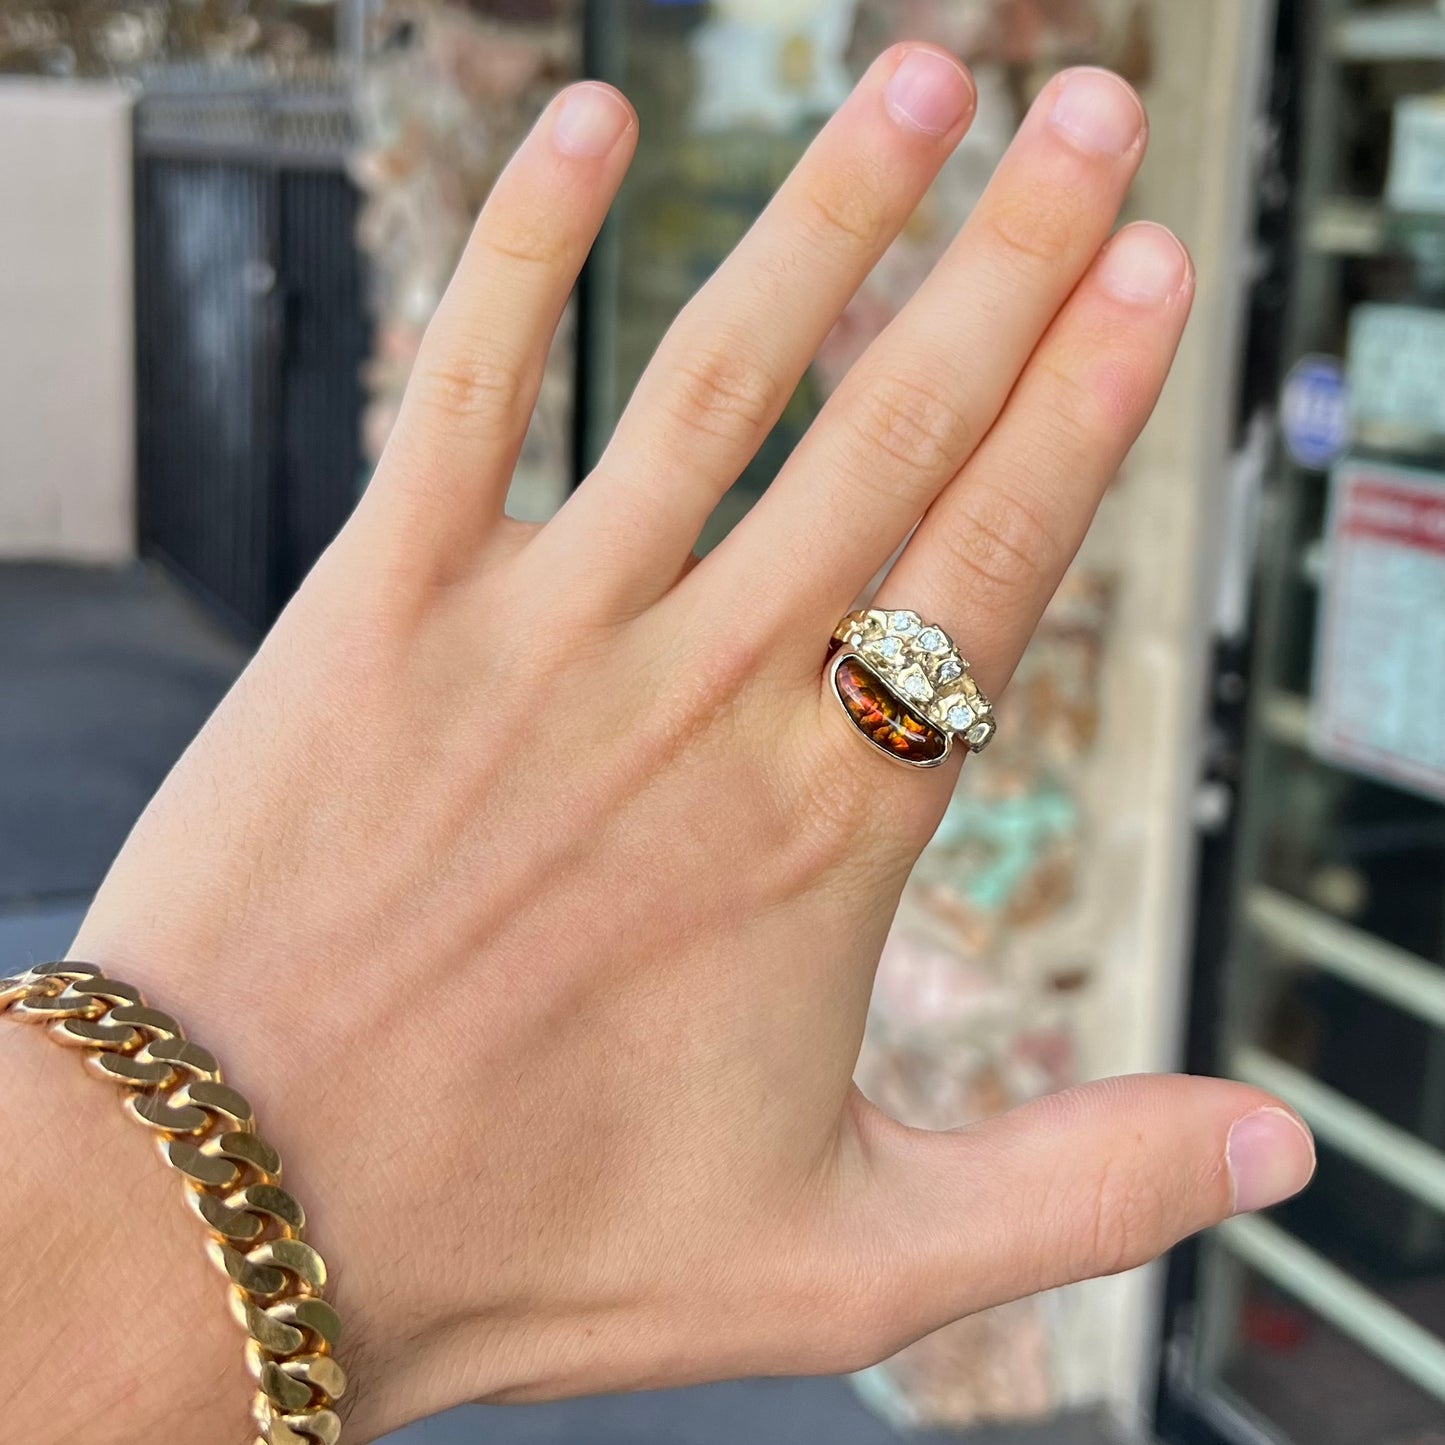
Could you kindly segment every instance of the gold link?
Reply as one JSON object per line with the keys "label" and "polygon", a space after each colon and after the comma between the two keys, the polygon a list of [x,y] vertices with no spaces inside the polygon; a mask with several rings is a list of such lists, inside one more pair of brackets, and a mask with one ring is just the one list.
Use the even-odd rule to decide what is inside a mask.
{"label": "gold link", "polygon": [[258,1265],[276,1265],[292,1274],[308,1292],[320,1293],[326,1283],[326,1271],[323,1259],[312,1246],[297,1238],[281,1238],[264,1243],[248,1253],[247,1259]]}
{"label": "gold link", "polygon": [[204,1132],[212,1122],[209,1115],[202,1109],[194,1106],[176,1107],[165,1100],[160,1093],[130,1095],[124,1104],[132,1116],[149,1127],[169,1134],[184,1135],[198,1135]]}
{"label": "gold link", "polygon": [[115,1021],[131,1024],[157,1037],[171,1037],[180,1036],[182,1032],[180,1026],[170,1015],[145,1005],[125,1004],[116,1006],[111,1012],[111,1016]]}
{"label": "gold link", "polygon": [[17,1000],[26,998],[42,989],[42,985],[28,973],[0,979],[0,1012]]}
{"label": "gold link", "polygon": [[269,1361],[263,1366],[259,1387],[271,1402],[284,1412],[300,1411],[311,1405],[314,1398],[312,1389],[303,1381],[291,1377],[274,1361]]}
{"label": "gold link", "polygon": [[94,998],[78,998],[70,995],[68,989],[58,994],[31,994],[14,1002],[9,1011],[29,1021],[53,1021],[65,1018],[97,1019],[107,1011],[104,1000]]}
{"label": "gold link", "polygon": [[296,1355],[306,1347],[306,1336],[302,1329],[238,1296],[233,1296],[233,1310],[251,1338],[265,1351],[274,1356]]}
{"label": "gold link", "polygon": [[251,1244],[263,1231],[263,1222],[253,1214],[241,1209],[234,1209],[213,1195],[201,1192],[191,1194],[193,1207],[210,1229],[222,1240],[235,1244]]}
{"label": "gold link", "polygon": [[29,970],[29,974],[37,978],[61,978],[71,981],[87,978],[97,978],[102,976],[102,971],[97,966],[78,961],[60,961],[33,965]]}
{"label": "gold link", "polygon": [[104,1020],[81,1018],[66,1018],[51,1026],[51,1036],[63,1045],[100,1050],[116,1050],[127,1054],[139,1047],[142,1041],[141,1033],[128,1026]]}
{"label": "gold link", "polygon": [[250,1166],[263,1176],[265,1182],[275,1182],[280,1178],[282,1170],[281,1161],[276,1151],[256,1134],[248,1131],[230,1131],[205,1141],[201,1147],[204,1153],[233,1160]]}
{"label": "gold link", "polygon": [[288,1375],[307,1382],[313,1390],[319,1392],[325,1401],[336,1401],[341,1399],[345,1393],[348,1381],[345,1372],[331,1355],[312,1354],[280,1362],[279,1368]]}
{"label": "gold link", "polygon": [[162,1155],[188,1186],[186,1196],[208,1229],[207,1252],[231,1282],[230,1309],[247,1331],[246,1365],[259,1387],[252,1406],[261,1445],[338,1445],[341,1420],[330,1407],[348,1387],[345,1372],[332,1356],[341,1328],[336,1310],[320,1296],[328,1275],[320,1255],[300,1238],[306,1219],[300,1203],[279,1185],[282,1165],[278,1153],[255,1133],[250,1101],[222,1081],[220,1067],[211,1052],[186,1039],[176,1019],[146,1004],[139,991],[82,962],[41,964],[0,980],[0,1012],[45,1025],[57,1042],[84,1050],[84,1064],[93,1072],[128,1087],[125,1110],[157,1134]]}
{"label": "gold link", "polygon": [[[247,1368],[253,1379],[259,1382],[262,1373],[269,1357],[253,1339],[247,1338],[245,1345],[245,1355]],[[257,1406],[264,1402],[264,1396],[257,1393],[253,1403]],[[232,1313],[237,1319],[241,1319],[240,1311],[233,1304]]]}
{"label": "gold link", "polygon": [[250,1184],[229,1196],[225,1202],[233,1207],[267,1215],[277,1220],[287,1231],[298,1232],[304,1229],[305,1217],[301,1205],[285,1190],[274,1184]]}
{"label": "gold link", "polygon": [[179,1107],[196,1105],[212,1114],[221,1115],[239,1129],[249,1131],[253,1125],[253,1112],[250,1104],[236,1089],[212,1079],[197,1079],[183,1085],[173,1096],[175,1104]]}
{"label": "gold link", "polygon": [[[216,1190],[228,1190],[233,1188],[241,1172],[239,1166],[227,1159],[207,1154],[189,1138],[175,1138],[165,1142],[165,1152],[168,1162],[194,1186]],[[163,1064],[156,1064],[156,1068],[165,1068]]]}
{"label": "gold link", "polygon": [[101,1052],[88,1057],[85,1064],[103,1077],[134,1087],[154,1087],[165,1088],[173,1081],[174,1075],[169,1066],[158,1062],[147,1062],[132,1055]]}
{"label": "gold link", "polygon": [[227,1244],[213,1240],[208,1242],[208,1251],[212,1259],[237,1287],[245,1291],[253,1300],[271,1301],[286,1288],[287,1278],[283,1270],[254,1262]]}
{"label": "gold link", "polygon": [[[317,1442],[321,1445],[335,1445],[340,1437],[341,1421],[335,1413],[327,1408],[303,1414],[288,1414],[282,1417],[282,1421],[304,1445],[308,1442]],[[271,1440],[275,1441],[277,1437],[273,1435]]]}
{"label": "gold link", "polygon": [[[310,1297],[283,1301],[269,1307],[266,1312],[272,1320],[296,1324],[310,1331],[322,1341],[326,1350],[334,1349],[340,1334],[340,1321],[334,1308],[322,1298]],[[274,1353],[296,1354],[297,1348]]]}
{"label": "gold link", "polygon": [[88,997],[100,999],[112,1005],[129,1004],[139,1004],[143,1002],[140,992],[131,985],[107,978],[98,973],[88,978],[75,980],[71,983],[66,992],[77,997]]}
{"label": "gold link", "polygon": [[176,1036],[168,1038],[156,1039],[149,1043],[143,1051],[143,1056],[173,1065],[199,1079],[219,1080],[220,1069],[218,1063],[208,1050],[184,1037]]}

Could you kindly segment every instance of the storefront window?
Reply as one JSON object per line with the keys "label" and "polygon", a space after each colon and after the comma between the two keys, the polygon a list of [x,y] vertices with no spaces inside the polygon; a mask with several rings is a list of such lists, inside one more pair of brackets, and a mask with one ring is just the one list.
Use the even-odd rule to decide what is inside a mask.
{"label": "storefront window", "polygon": [[1203,1251],[1190,1386],[1227,1440],[1284,1439],[1299,1445],[1434,1441],[1445,1413],[1445,733],[1445,308],[1445,11],[1337,3],[1282,7],[1283,64],[1291,67],[1298,161],[1292,169],[1293,247],[1280,279],[1288,294],[1276,449],[1261,544],[1262,602],[1254,664],[1232,939],[1225,959],[1221,1009],[1205,1026],[1218,1041],[1217,1066],[1276,1093],[1303,1113],[1319,1137],[1319,1174],[1310,1191],[1269,1217],[1232,1220]]}

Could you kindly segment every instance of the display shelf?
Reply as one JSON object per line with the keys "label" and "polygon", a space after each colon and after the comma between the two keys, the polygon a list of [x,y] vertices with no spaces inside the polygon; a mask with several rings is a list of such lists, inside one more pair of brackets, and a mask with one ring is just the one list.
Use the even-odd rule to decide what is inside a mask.
{"label": "display shelf", "polygon": [[1343,256],[1376,256],[1399,252],[1412,253],[1424,250],[1445,256],[1445,212],[1405,211],[1392,208],[1378,200],[1335,196],[1322,199],[1312,207],[1306,222],[1305,234],[1308,247],[1321,254]]}
{"label": "display shelf", "polygon": [[1445,1029],[1445,972],[1427,960],[1343,922],[1329,914],[1265,885],[1251,886],[1245,901],[1244,918],[1253,930],[1289,956],[1303,960],[1397,1006],[1437,1028]]}
{"label": "display shelf", "polygon": [[1339,60],[1362,63],[1445,59],[1445,12],[1430,5],[1412,5],[1347,14],[1336,21],[1331,32],[1331,50]]}
{"label": "display shelf", "polygon": [[1434,457],[1445,451],[1445,433],[1401,423],[1372,421],[1367,419],[1356,419],[1353,426],[1353,443],[1359,449],[1388,454],[1413,463],[1421,459]]}
{"label": "display shelf", "polygon": [[1264,697],[1260,709],[1260,722],[1263,732],[1274,742],[1290,747],[1308,749],[1310,740],[1310,704],[1308,696],[1274,689]]}
{"label": "display shelf", "polygon": [[1342,1333],[1433,1396],[1445,1401],[1445,1344],[1350,1275],[1276,1225],[1258,1216],[1244,1215],[1227,1221],[1216,1228],[1215,1237],[1230,1253],[1323,1317]]}
{"label": "display shelf", "polygon": [[[1372,1383],[1359,1418],[1373,1428],[1407,1394],[1431,1422],[1437,1413],[1406,1381],[1445,1401],[1445,1344],[1432,1316],[1401,1311],[1392,1284],[1437,1268],[1445,1213],[1445,1143],[1431,1082],[1445,1076],[1445,969],[1434,953],[1445,926],[1437,814],[1423,798],[1370,770],[1371,747],[1392,758],[1394,711],[1416,702],[1415,620],[1429,617],[1401,589],[1415,586],[1428,601],[1429,540],[1404,526],[1376,537],[1369,524],[1388,514],[1354,505],[1374,473],[1440,471],[1445,452],[1445,418],[1436,415],[1442,338],[1435,328],[1445,283],[1445,214],[1436,205],[1437,117],[1425,98],[1445,87],[1445,0],[1312,0],[1280,11],[1289,61],[1278,82],[1290,169],[1261,238],[1268,249],[1252,332],[1278,388],[1278,448],[1262,467],[1264,502],[1240,761],[1240,800],[1228,856],[1230,925],[1210,956],[1207,1050],[1235,1075],[1294,1106],[1332,1152],[1316,1183],[1274,1219],[1240,1218],[1223,1225],[1202,1264],[1187,1324],[1210,1395],[1248,1408],[1207,1438],[1309,1445],[1321,1436],[1294,1406],[1318,1389],[1317,1360],[1279,1357],[1261,1372],[1250,1306],[1270,1282],[1341,1334],[1331,1345]],[[1319,368],[1294,370],[1312,355],[1338,359],[1345,388]],[[1339,1439],[1385,1438],[1379,1430],[1345,1428]],[[1369,1059],[1399,1061],[1398,1068],[1369,1069]],[[1358,1259],[1371,1259],[1370,1277],[1352,1272]],[[1386,1378],[1365,1354],[1396,1372]]]}
{"label": "display shelf", "polygon": [[1445,1154],[1296,1068],[1255,1047],[1241,1047],[1230,1058],[1230,1072],[1236,1078],[1274,1094],[1297,1111],[1321,1139],[1370,1171],[1435,1209],[1445,1212]]}

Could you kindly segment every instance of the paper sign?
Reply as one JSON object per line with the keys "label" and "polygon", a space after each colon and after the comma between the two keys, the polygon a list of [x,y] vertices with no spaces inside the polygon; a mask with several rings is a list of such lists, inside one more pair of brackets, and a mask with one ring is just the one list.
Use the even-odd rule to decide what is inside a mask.
{"label": "paper sign", "polygon": [[1353,414],[1359,420],[1407,426],[1436,433],[1445,433],[1445,310],[1365,302],[1351,313],[1347,370]]}
{"label": "paper sign", "polygon": [[1312,745],[1321,756],[1445,801],[1445,475],[1346,459],[1333,471],[1312,706]]}
{"label": "paper sign", "polygon": [[1445,95],[1413,95],[1397,100],[1394,109],[1392,142],[1386,197],[1389,204],[1397,210],[1445,212]]}

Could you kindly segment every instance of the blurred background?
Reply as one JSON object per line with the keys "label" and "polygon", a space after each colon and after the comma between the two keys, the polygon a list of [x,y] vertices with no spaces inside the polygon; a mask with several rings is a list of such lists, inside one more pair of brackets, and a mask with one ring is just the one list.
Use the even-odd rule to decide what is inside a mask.
{"label": "blurred background", "polygon": [[911,883],[884,958],[859,1074],[867,1093],[912,1123],[954,1125],[1089,1076],[1182,1066],[1231,1074],[1278,1092],[1318,1131],[1320,1176],[1306,1196],[1266,1217],[1237,1219],[1158,1266],[971,1318],[852,1380],[763,1382],[562,1406],[463,1410],[405,1431],[395,1441],[570,1445],[881,1445],[906,1439],[1044,1445],[1443,1445],[1445,1419],[1445,4],[1314,0],[147,0],[0,0],[0,953],[26,960],[60,952],[137,813],[366,485],[425,326],[480,202],[511,148],[558,84],[587,73],[621,84],[642,115],[642,149],[557,342],[511,502],[518,515],[546,517],[593,459],[664,326],[742,232],[871,56],[898,37],[938,40],[972,63],[981,96],[974,130],[833,333],[756,463],[719,508],[708,543],[743,514],[851,361],[901,304],[967,214],[1031,98],[1054,70],[1083,61],[1116,67],[1145,94],[1154,139],[1128,211],[1166,221],[1192,246],[1200,276],[1195,317],[1170,385],[1004,703],[1008,726],[952,807]]}

